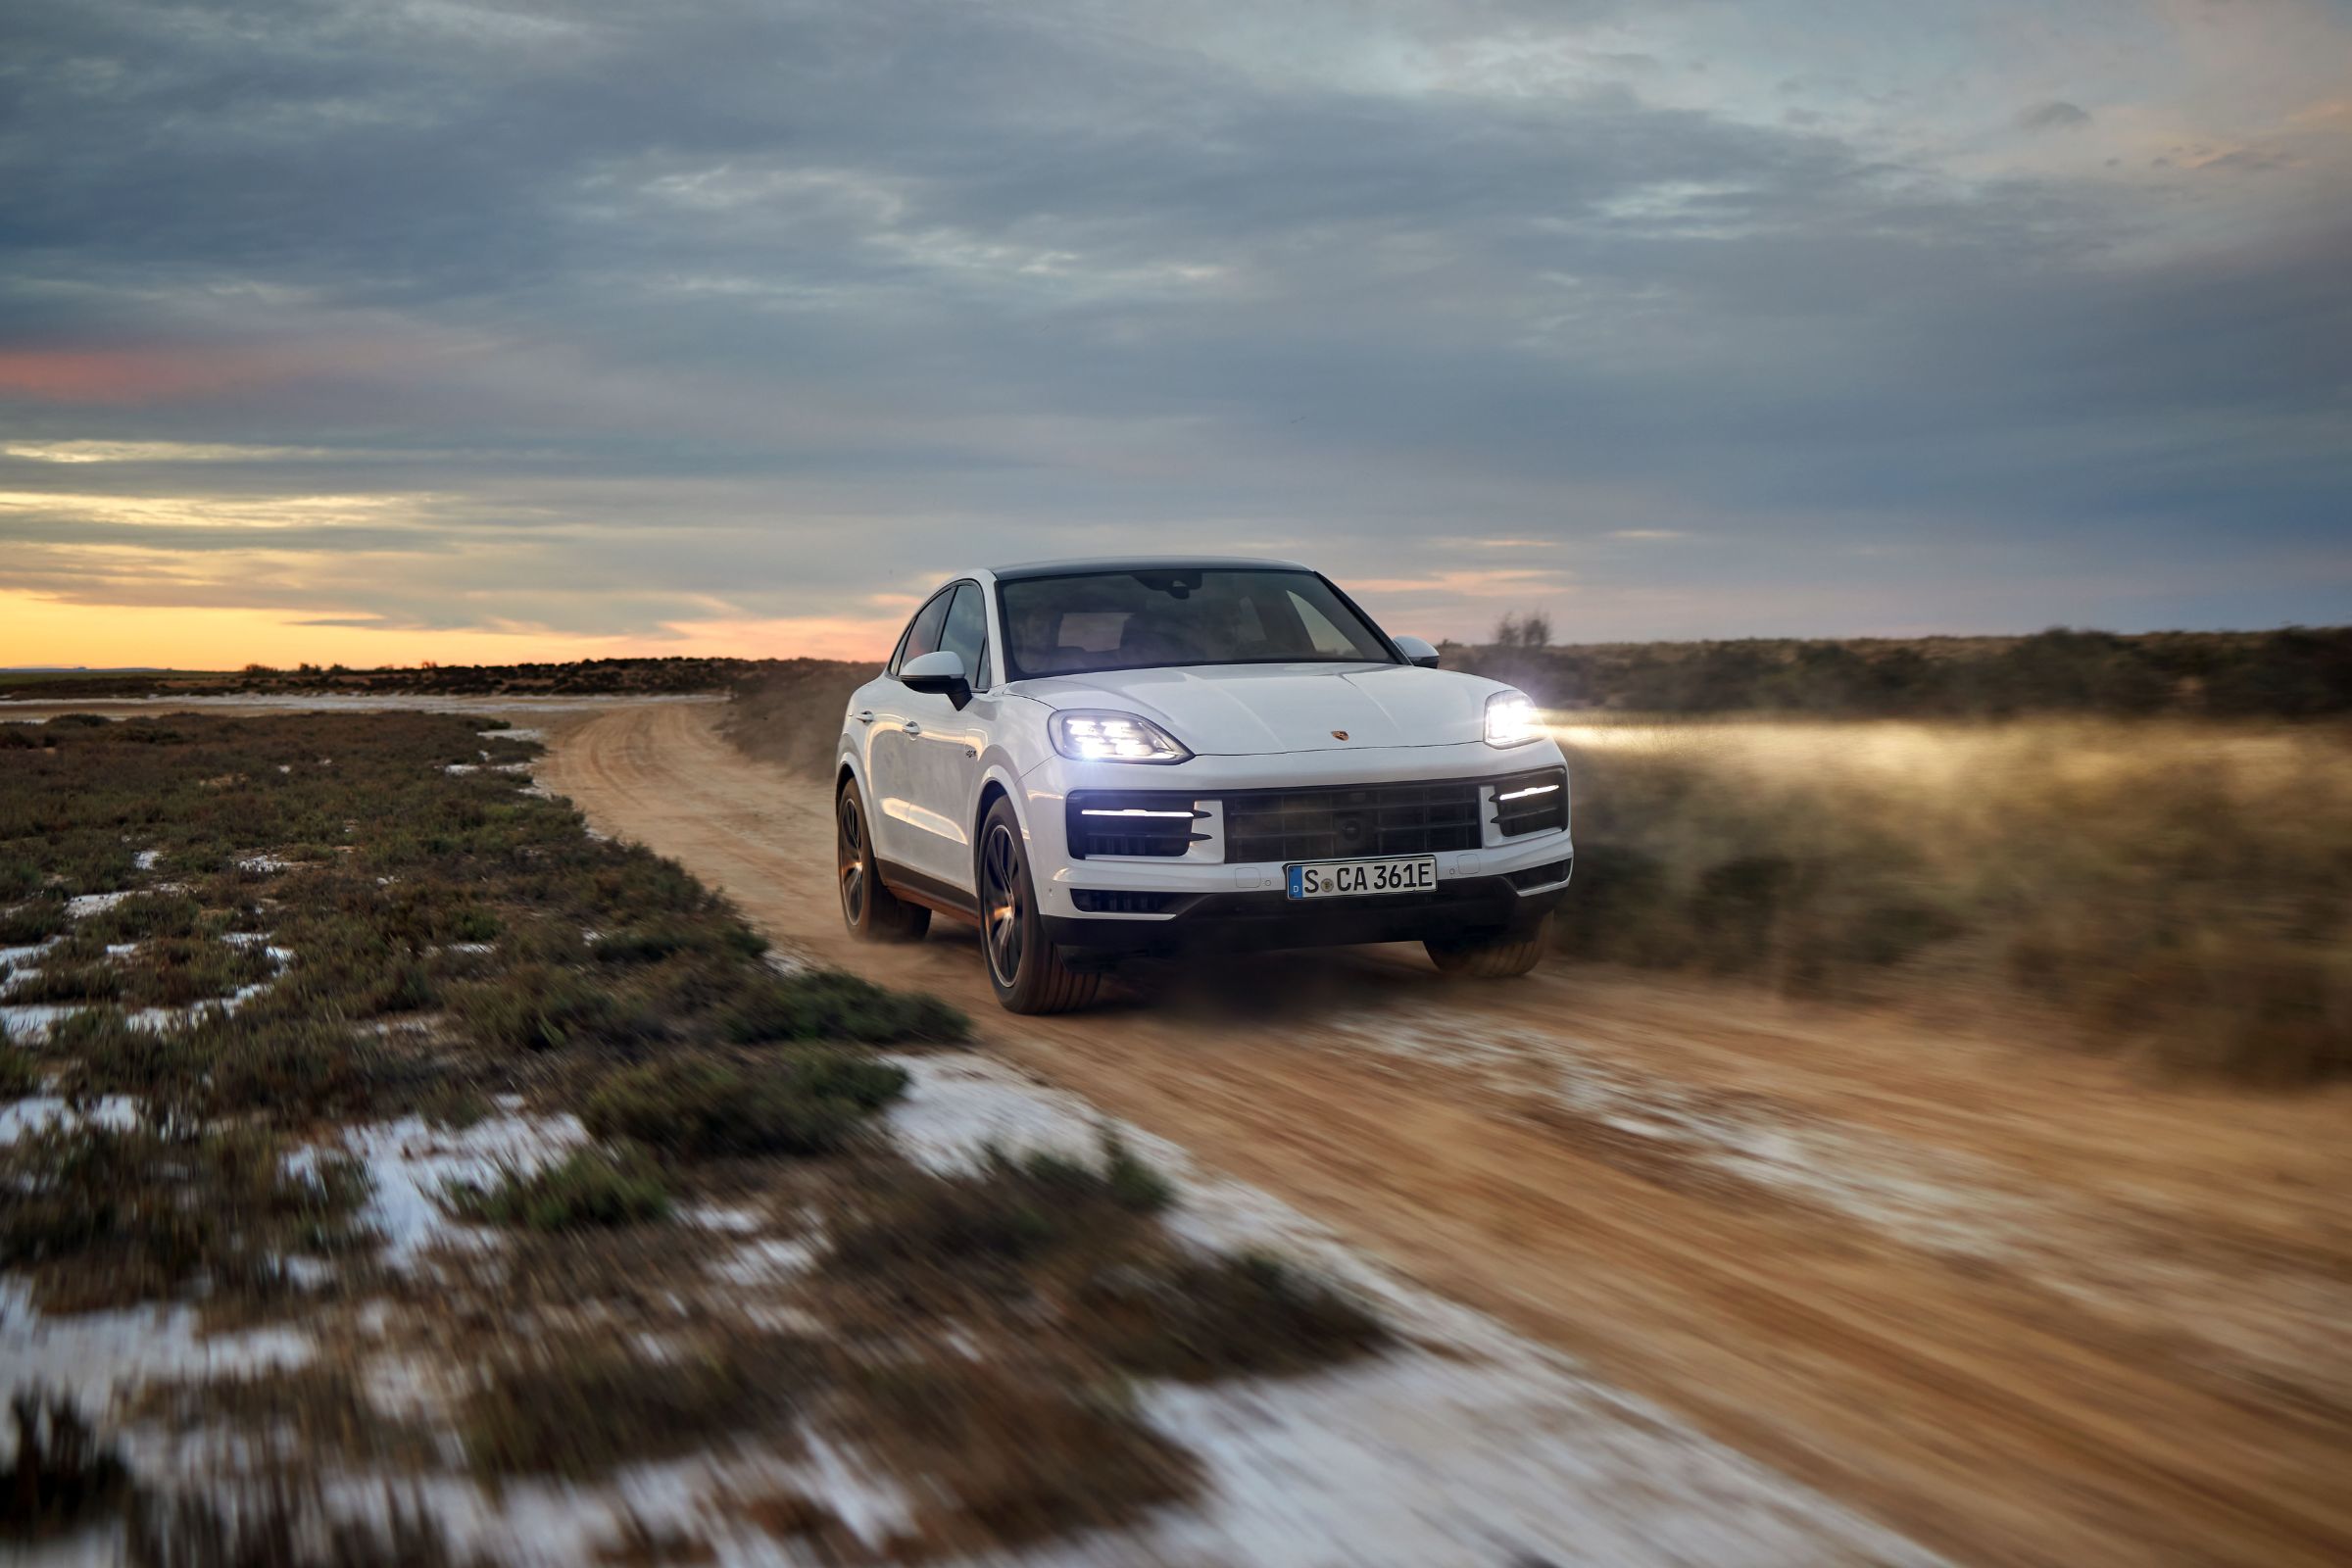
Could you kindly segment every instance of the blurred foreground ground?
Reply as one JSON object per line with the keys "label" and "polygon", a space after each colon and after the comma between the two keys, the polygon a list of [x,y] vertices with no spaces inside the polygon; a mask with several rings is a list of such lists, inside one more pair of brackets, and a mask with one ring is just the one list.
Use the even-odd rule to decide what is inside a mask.
{"label": "blurred foreground ground", "polygon": [[2339,1201],[2352,1173],[2342,1089],[2281,1098],[2153,1076],[1993,1008],[1955,1004],[1950,1017],[1781,999],[1751,987],[1584,965],[1494,988],[1448,986],[1404,949],[1277,957],[1166,976],[1157,997],[1069,1019],[1011,1019],[994,1012],[972,945],[951,926],[912,950],[852,948],[832,906],[827,784],[744,758],[718,735],[710,708],[622,710],[557,730],[543,778],[606,831],[640,839],[724,888],[779,942],[965,1004],[992,1050],[1298,1205],[1429,1286],[1576,1354],[1765,1461],[1963,1560],[2041,1563],[2340,1562],[2352,1542],[2352,1226]]}
{"label": "blurred foreground ground", "polygon": [[[2346,1090],[2326,1080],[2286,1095],[2153,1069],[2149,1053],[2085,1052],[2084,1019],[2014,986],[2001,902],[2066,883],[2047,839],[2016,875],[1955,882],[1982,844],[2131,793],[2132,774],[2096,763],[2026,802],[1949,813],[1925,854],[1881,855],[1907,777],[1959,757],[2039,766],[2063,742],[1987,733],[1958,751],[1888,730],[1880,762],[1831,779],[1839,808],[1804,814],[1843,733],[1795,730],[1708,751],[1745,781],[1700,796],[1674,748],[1586,765],[1581,844],[1648,854],[1652,874],[1596,894],[1627,958],[1734,976],[1564,962],[1513,986],[1446,985],[1409,949],[1276,956],[1140,974],[1145,991],[1071,1019],[1013,1019],[995,1011],[970,939],[950,925],[906,950],[849,945],[832,899],[829,796],[802,742],[833,721],[821,694],[763,716],[803,727],[780,763],[745,757],[711,702],[404,703],[512,717],[549,747],[527,765],[516,735],[405,762],[422,820],[376,832],[390,881],[319,845],[222,865],[197,903],[266,912],[282,1022],[352,966],[324,913],[420,923],[412,976],[368,1001],[394,1061],[228,1106],[217,1065],[200,1086],[210,1109],[322,1149],[320,1115],[375,1182],[361,1217],[389,1239],[380,1258],[338,1263],[293,1317],[212,1323],[154,1308],[77,1313],[53,1270],[0,1303],[9,1383],[62,1382],[90,1400],[289,1423],[300,1447],[423,1465],[424,1505],[495,1560],[932,1560],[1017,1541],[1029,1562],[1897,1563],[1922,1559],[2045,1564],[2341,1562],[2352,1545],[2352,1233]],[[445,1201],[449,1177],[498,1183],[500,1160],[565,1161],[613,1118],[613,1074],[675,1053],[757,1075],[805,1047],[678,1033],[678,1014],[767,984],[718,933],[731,917],[636,857],[589,848],[524,785],[522,766],[604,835],[643,843],[732,897],[796,975],[829,962],[963,1005],[980,1049],[897,1047],[888,1147],[843,1161],[670,1161],[671,1226],[487,1237]],[[1373,1305],[1392,1339],[1366,1358],[1343,1318],[1317,1329],[1336,1364],[1301,1375],[1258,1300],[1154,1287],[1148,1310],[1222,1311],[1211,1364],[1038,1330],[1025,1301],[1055,1297],[1052,1256],[1002,1315],[959,1265],[896,1243],[929,1221],[876,1194],[980,1203],[956,1182],[987,1141],[1090,1158],[1102,1113],[1176,1186],[1176,1208],[1147,1225],[1057,1166],[991,1178],[992,1202],[1048,1177],[1078,1198],[1093,1277],[1149,1278],[1187,1255],[1274,1250]],[[2227,931],[2299,945],[2335,917],[2328,834],[2294,812],[2342,789],[2321,734],[2196,767],[2195,788],[2087,835],[2274,803],[2229,842],[2318,846],[2291,906]],[[167,1082],[190,1064],[116,1038],[104,1057],[44,1056],[65,1086]],[[239,798],[293,789],[327,828],[344,810],[330,760],[292,742]],[[157,822],[88,833],[125,887],[184,880],[185,843],[135,851]],[[138,1476],[223,1476],[243,1462],[196,1428],[129,1450]],[[1950,901],[1936,942],[1882,953],[1851,935],[1926,887]],[[618,1400],[642,1401],[665,1459],[582,1451]],[[492,1101],[460,1129],[421,1101],[420,1059]],[[1712,868],[1757,858],[1788,860],[1724,919]],[[1069,1403],[1109,1352],[1135,1368],[1129,1408]],[[472,1469],[407,1453],[451,1399]],[[916,1360],[923,1383],[866,1381],[810,1345]],[[583,1194],[516,1189],[517,1202],[639,1202],[627,1167]],[[36,1096],[9,1111],[0,1141],[24,1139],[67,1107]],[[676,1137],[676,1103],[630,1112],[644,1137]],[[811,1402],[779,1412],[727,1391],[775,1387]],[[662,934],[651,901],[675,901],[700,936]],[[1807,896],[1806,864],[1868,868]],[[225,814],[197,837],[225,846],[255,817]],[[557,1001],[577,1012],[568,1042],[540,1032]],[[2173,941],[2197,900],[2133,937]],[[1681,812],[1671,834],[1633,808],[1646,797]],[[71,932],[132,908],[82,902]],[[344,767],[389,724],[336,742]],[[313,1562],[196,1552],[159,1561]],[[102,1127],[128,1110],[103,1097],[83,1108]],[[1705,923],[1717,946],[1667,950]],[[915,1267],[869,1273],[875,1248]]]}

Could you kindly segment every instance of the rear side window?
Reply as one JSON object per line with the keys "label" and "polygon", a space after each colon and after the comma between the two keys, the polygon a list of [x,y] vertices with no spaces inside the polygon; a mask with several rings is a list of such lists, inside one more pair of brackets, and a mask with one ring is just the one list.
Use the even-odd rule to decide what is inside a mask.
{"label": "rear side window", "polygon": [[955,589],[947,589],[936,595],[919,610],[909,624],[891,666],[894,675],[908,661],[937,650],[940,645],[940,634]]}
{"label": "rear side window", "polygon": [[938,645],[941,650],[957,654],[961,658],[970,684],[974,690],[986,690],[990,684],[987,667],[987,613],[985,597],[976,583],[964,583],[957,587],[942,627]]}

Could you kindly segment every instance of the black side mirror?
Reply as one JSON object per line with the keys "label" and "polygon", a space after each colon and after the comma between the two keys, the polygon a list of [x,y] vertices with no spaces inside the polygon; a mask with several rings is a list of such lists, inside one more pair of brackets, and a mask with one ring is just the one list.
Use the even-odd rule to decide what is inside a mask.
{"label": "black side mirror", "polygon": [[938,650],[906,662],[901,668],[900,680],[911,690],[932,695],[945,695],[958,710],[969,703],[973,694],[961,657],[952,651]]}

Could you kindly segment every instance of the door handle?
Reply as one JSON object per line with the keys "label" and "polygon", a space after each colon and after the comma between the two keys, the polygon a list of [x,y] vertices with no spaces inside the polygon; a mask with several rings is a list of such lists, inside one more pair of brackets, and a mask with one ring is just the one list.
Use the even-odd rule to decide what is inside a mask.
{"label": "door handle", "polygon": [[922,731],[919,722],[910,720],[904,727],[904,733],[910,735],[919,735]]}
{"label": "door handle", "polygon": [[858,722],[870,724],[875,718],[873,710],[865,710],[858,712],[856,717]]}

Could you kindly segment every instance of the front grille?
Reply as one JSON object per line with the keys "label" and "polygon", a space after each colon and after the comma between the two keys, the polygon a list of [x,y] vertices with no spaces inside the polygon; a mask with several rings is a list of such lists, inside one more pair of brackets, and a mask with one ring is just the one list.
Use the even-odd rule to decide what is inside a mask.
{"label": "front grille", "polygon": [[1086,792],[1071,795],[1067,804],[1067,837],[1073,857],[1182,858],[1194,842],[1205,837],[1195,829],[1201,814],[1190,797],[1159,792],[1141,793]]}
{"label": "front grille", "polygon": [[1501,836],[1507,838],[1566,828],[1568,802],[1565,770],[1552,768],[1496,780],[1494,786],[1495,815],[1494,819]]}
{"label": "front grille", "polygon": [[1074,906],[1082,913],[1157,914],[1166,912],[1185,895],[1169,893],[1114,890],[1072,889],[1071,896]]}
{"label": "front grille", "polygon": [[1479,786],[1474,782],[1456,781],[1254,792],[1224,796],[1225,859],[1236,862],[1308,860],[1362,856],[1410,855],[1480,848]]}

